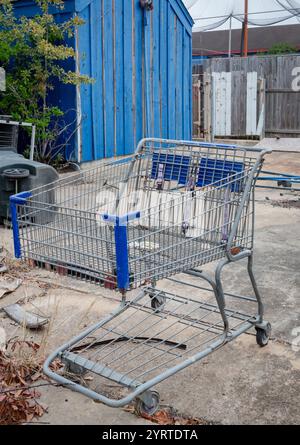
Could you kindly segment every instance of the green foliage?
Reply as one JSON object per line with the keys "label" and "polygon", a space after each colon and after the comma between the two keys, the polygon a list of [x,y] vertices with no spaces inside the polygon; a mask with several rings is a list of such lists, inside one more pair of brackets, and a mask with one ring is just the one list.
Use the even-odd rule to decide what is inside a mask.
{"label": "green foliage", "polygon": [[288,43],[284,42],[282,42],[273,45],[268,52],[268,54],[273,55],[279,55],[284,54],[297,53],[297,48]]}
{"label": "green foliage", "polygon": [[7,91],[0,96],[0,113],[12,115],[17,121],[28,121],[36,125],[36,146],[37,158],[45,162],[52,162],[57,153],[63,152],[64,146],[57,146],[58,137],[71,126],[62,124],[63,113],[59,108],[49,105],[48,100],[49,93],[54,87],[54,83],[58,80],[64,84],[78,85],[93,81],[88,77],[76,72],[65,71],[61,62],[76,58],[74,49],[65,43],[65,39],[73,37],[77,28],[84,23],[76,16],[69,20],[62,23],[56,23],[54,17],[49,11],[50,7],[64,8],[64,0],[35,0],[40,8],[40,14],[30,18],[23,16],[18,21],[14,14],[14,0],[0,0],[0,65],[7,71],[6,85]]}

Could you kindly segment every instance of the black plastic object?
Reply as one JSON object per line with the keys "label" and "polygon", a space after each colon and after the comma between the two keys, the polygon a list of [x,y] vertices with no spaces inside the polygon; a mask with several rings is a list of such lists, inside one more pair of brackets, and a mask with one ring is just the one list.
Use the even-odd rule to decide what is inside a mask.
{"label": "black plastic object", "polygon": [[9,168],[11,169],[4,170],[3,175],[6,178],[12,180],[16,180],[23,179],[27,178],[30,174],[30,172],[28,169],[18,168]]}
{"label": "black plastic object", "polygon": [[[26,159],[22,156],[12,151],[0,151],[0,223],[7,219],[10,219],[9,197],[13,194],[31,190],[51,183],[58,179],[58,175],[54,168],[48,165]],[[46,199],[47,203],[54,204],[55,200],[54,191],[48,190]]]}

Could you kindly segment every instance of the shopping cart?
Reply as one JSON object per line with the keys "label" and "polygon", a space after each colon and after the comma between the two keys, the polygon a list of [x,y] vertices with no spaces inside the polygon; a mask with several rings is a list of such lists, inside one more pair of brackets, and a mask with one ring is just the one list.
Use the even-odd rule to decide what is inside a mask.
{"label": "shopping cart", "polygon": [[[191,365],[252,328],[256,327],[258,344],[263,347],[268,343],[271,327],[263,318],[263,306],[253,273],[254,189],[267,150],[218,144],[150,139],[140,141],[135,156],[128,159],[103,163],[95,169],[74,174],[47,186],[12,197],[11,202],[16,256],[29,260],[40,266],[120,291],[123,300],[117,310],[55,351],[45,363],[44,372],[55,381],[112,407],[123,406],[136,399],[138,412],[153,414],[159,405],[159,395],[152,388],[178,372]],[[226,265],[244,259],[248,259],[248,271],[254,292],[252,297],[224,293],[221,273]],[[51,365],[58,358],[68,372],[77,375],[93,374],[93,383],[87,387],[62,372],[52,372]],[[215,272],[212,276],[201,270],[201,266],[218,261]],[[199,286],[199,279],[205,280],[209,287]],[[106,385],[111,382],[118,386],[112,391]]]}

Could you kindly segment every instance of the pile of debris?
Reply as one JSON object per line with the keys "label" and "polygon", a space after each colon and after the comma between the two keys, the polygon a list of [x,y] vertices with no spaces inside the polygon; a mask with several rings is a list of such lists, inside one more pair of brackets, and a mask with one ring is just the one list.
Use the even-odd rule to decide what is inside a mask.
{"label": "pile of debris", "polygon": [[35,382],[42,377],[42,361],[38,357],[39,345],[33,342],[17,341],[8,345],[7,349],[2,345],[0,353],[0,425],[22,424],[31,422],[36,417],[40,417],[46,412],[46,407],[37,401],[41,394],[34,387]]}
{"label": "pile of debris", "polygon": [[[36,388],[44,384],[37,384],[38,380],[44,379],[42,369],[44,358],[40,350],[40,345],[32,341],[16,340],[16,338],[7,341],[5,329],[0,326],[0,425],[8,425],[30,423],[36,418],[41,417],[45,412],[47,408],[37,401],[41,395]],[[23,328],[38,330],[47,324],[49,320],[27,311],[19,304],[12,304],[6,305],[6,299],[8,295],[12,295],[23,283],[21,271],[15,269],[6,258],[2,260],[0,255],[0,310],[7,316]],[[16,297],[16,301],[22,299],[22,291],[20,296]]]}
{"label": "pile of debris", "polygon": [[[181,414],[171,406],[167,406],[159,410],[153,415],[151,416],[144,413],[142,415],[143,418],[150,421],[155,424],[162,425],[178,425],[182,426],[203,425],[212,425],[212,423],[204,419],[200,418],[191,417]],[[133,405],[125,408],[125,411],[136,415],[136,416],[140,417],[140,413],[138,413]]]}

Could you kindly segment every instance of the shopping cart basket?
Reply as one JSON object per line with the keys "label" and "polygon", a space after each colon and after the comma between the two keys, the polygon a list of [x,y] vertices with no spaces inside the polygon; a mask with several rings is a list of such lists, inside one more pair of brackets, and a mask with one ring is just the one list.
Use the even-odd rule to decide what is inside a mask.
{"label": "shopping cart basket", "polygon": [[[196,362],[253,327],[257,328],[257,343],[262,346],[268,344],[271,326],[263,320],[263,306],[253,273],[254,189],[267,150],[218,144],[152,139],[145,139],[140,142],[134,156],[124,160],[104,162],[97,168],[68,176],[54,183],[29,192],[16,195],[11,198],[12,215],[16,255],[44,267],[120,291],[122,298],[119,308],[113,313],[61,347],[48,358],[44,370],[47,375],[62,384],[113,407],[124,406],[136,398],[139,411],[151,414],[158,408],[159,396],[152,388],[164,380]],[[248,258],[248,270],[255,297],[224,294],[221,275],[226,264]],[[51,370],[51,363],[58,358],[72,374],[93,374],[93,389]],[[215,275],[210,276],[198,268],[218,260]],[[119,385],[113,396],[105,387],[109,380]],[[199,286],[198,279],[204,279],[209,285],[209,289]]]}

